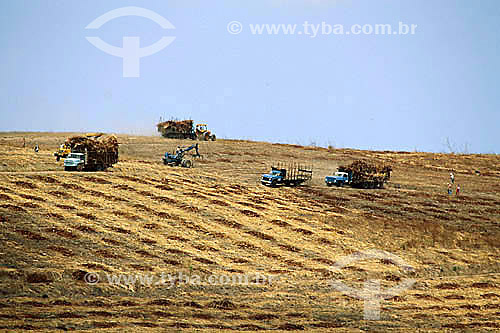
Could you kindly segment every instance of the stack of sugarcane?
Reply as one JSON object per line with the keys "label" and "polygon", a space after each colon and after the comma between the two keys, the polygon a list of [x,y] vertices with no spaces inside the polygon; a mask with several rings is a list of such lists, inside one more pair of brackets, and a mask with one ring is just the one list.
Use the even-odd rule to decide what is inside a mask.
{"label": "stack of sugarcane", "polygon": [[365,185],[369,185],[382,186],[382,184],[390,178],[390,172],[392,171],[392,167],[388,165],[359,160],[354,162],[347,166],[340,166],[337,171],[343,172],[347,172],[351,174],[351,181],[353,185],[357,185],[365,187]]}
{"label": "stack of sugarcane", "polygon": [[115,135],[106,136],[102,137],[102,133],[97,134],[90,134],[82,136],[77,136],[71,137],[65,141],[69,144],[72,152],[76,152],[83,153],[86,151],[90,152],[103,153],[112,153],[116,161],[114,162],[116,163],[118,159],[118,141]]}
{"label": "stack of sugarcane", "polygon": [[193,120],[184,120],[180,121],[170,120],[157,124],[157,128],[158,132],[162,134],[162,136],[167,137],[179,137],[181,138],[190,136],[193,130]]}

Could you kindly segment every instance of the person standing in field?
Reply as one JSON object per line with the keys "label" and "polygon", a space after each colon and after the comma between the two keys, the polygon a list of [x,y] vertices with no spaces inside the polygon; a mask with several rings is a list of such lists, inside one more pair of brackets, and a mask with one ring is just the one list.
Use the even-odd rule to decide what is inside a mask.
{"label": "person standing in field", "polygon": [[449,182],[448,184],[448,195],[451,195],[452,193],[452,186]]}
{"label": "person standing in field", "polygon": [[456,191],[456,195],[458,196],[460,192],[460,185],[457,185]]}
{"label": "person standing in field", "polygon": [[450,180],[453,185],[454,182],[454,177],[455,179],[453,172],[450,172]]}

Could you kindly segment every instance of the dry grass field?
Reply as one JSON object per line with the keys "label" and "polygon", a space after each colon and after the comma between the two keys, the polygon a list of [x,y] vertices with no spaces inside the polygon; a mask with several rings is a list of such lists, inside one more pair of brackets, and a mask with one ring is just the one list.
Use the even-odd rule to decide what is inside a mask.
{"label": "dry grass field", "polygon": [[[500,158],[495,155],[460,155],[396,152],[379,152],[311,147],[231,140],[199,143],[203,159],[195,159],[195,168],[189,169],[163,166],[161,160],[162,153],[193,142],[150,137],[120,135],[120,162],[105,172],[63,172],[62,162],[56,162],[52,154],[69,133],[0,133],[0,331],[25,330],[152,331],[297,331],[500,331]],[[385,189],[369,190],[327,187],[322,180],[340,165],[361,158],[392,163],[394,171]],[[343,294],[330,286],[332,279],[342,280],[346,285],[361,288],[367,279],[380,279],[383,291],[408,277],[416,280],[412,288],[381,302],[381,319],[373,321],[363,319],[363,302]],[[314,175],[311,183],[295,188],[267,188],[259,184],[260,175],[269,170],[272,161],[297,161],[314,165]],[[402,270],[389,260],[368,260],[356,262],[335,273],[330,268],[339,259],[365,249],[380,249],[397,255],[414,268],[413,273]],[[121,273],[158,277],[162,274],[200,276],[202,283],[195,284],[176,279],[172,284],[110,284],[106,276]],[[205,281],[208,276],[253,275],[258,274],[274,278],[264,283],[253,278],[246,284],[212,284]],[[461,195],[448,196],[446,190],[451,168],[462,191]],[[99,275],[99,283],[89,284],[84,279],[91,272]],[[38,154],[31,148],[36,143],[41,146]]]}

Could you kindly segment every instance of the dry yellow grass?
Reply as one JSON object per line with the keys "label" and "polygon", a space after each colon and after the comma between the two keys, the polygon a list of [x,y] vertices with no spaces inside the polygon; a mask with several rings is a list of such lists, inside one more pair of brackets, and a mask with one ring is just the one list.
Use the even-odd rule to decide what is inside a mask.
{"label": "dry yellow grass", "polygon": [[[252,330],[383,331],[495,330],[500,328],[500,197],[500,159],[495,155],[457,155],[339,150],[232,140],[199,143],[204,159],[196,160],[193,170],[161,165],[162,153],[193,142],[150,137],[120,136],[120,162],[107,172],[65,173],[51,154],[69,133],[2,133],[0,137],[0,221],[2,228],[0,279],[0,330],[48,330],[63,329],[131,331],[154,330]],[[175,274],[203,276],[259,273],[280,279],[269,284],[229,285],[225,286],[178,284],[174,287],[110,285],[104,278],[106,273]],[[367,190],[327,188],[322,180],[338,166],[359,158],[369,158],[392,163],[394,170],[391,181],[384,190]],[[347,284],[360,287],[365,279],[380,279],[385,289],[406,277],[418,280],[412,289],[383,302],[381,321],[363,321],[363,302],[343,295],[328,285],[332,278],[341,279]],[[267,188],[259,185],[259,177],[276,160],[314,163],[314,178],[310,185],[295,188]],[[360,250],[374,248],[397,254],[416,269],[414,273],[404,273],[389,262],[371,261],[360,262],[332,274],[330,267],[339,259]],[[449,169],[454,170],[463,193],[458,197],[446,195]],[[102,278],[100,283],[89,285],[82,280],[85,274],[94,272]],[[42,150],[37,155],[30,147],[38,142]],[[28,147],[21,148],[24,136]]]}

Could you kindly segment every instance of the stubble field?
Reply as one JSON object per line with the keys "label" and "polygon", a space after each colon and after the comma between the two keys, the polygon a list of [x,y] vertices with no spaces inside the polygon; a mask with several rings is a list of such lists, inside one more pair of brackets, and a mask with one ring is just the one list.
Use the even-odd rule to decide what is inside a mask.
{"label": "stubble field", "polygon": [[[179,145],[191,145],[192,141],[169,140],[158,137],[120,135],[120,162],[105,172],[63,172],[62,162],[56,162],[52,154],[69,133],[0,133],[0,330],[81,330],[96,331],[193,330],[362,331],[440,331],[445,330],[494,331],[500,328],[500,158],[495,155],[461,155],[333,149],[230,140],[199,143],[203,158],[194,160],[195,167],[191,169],[162,166],[161,155]],[[338,166],[362,158],[393,164],[392,178],[384,189],[366,190],[326,187],[322,179]],[[382,291],[408,278],[417,280],[410,289],[381,302],[381,319],[373,321],[363,319],[363,302],[343,294],[331,286],[332,279],[360,289],[368,278],[380,280]],[[295,188],[268,188],[259,184],[260,175],[269,170],[273,161],[293,161],[314,165],[314,179],[308,184]],[[409,273],[390,260],[367,260],[354,262],[335,273],[330,267],[344,257],[367,249],[378,249],[397,255],[415,269]],[[152,276],[154,284],[108,283],[111,274]],[[209,276],[250,276],[248,283],[207,283]],[[461,195],[448,196],[446,190],[451,168],[462,190]],[[199,276],[202,283],[185,283],[183,277]],[[100,279],[94,285],[85,280],[92,274]],[[162,273],[175,277],[167,283],[161,282]],[[255,274],[273,279],[262,283]],[[41,146],[37,154],[31,148],[36,142]]]}

